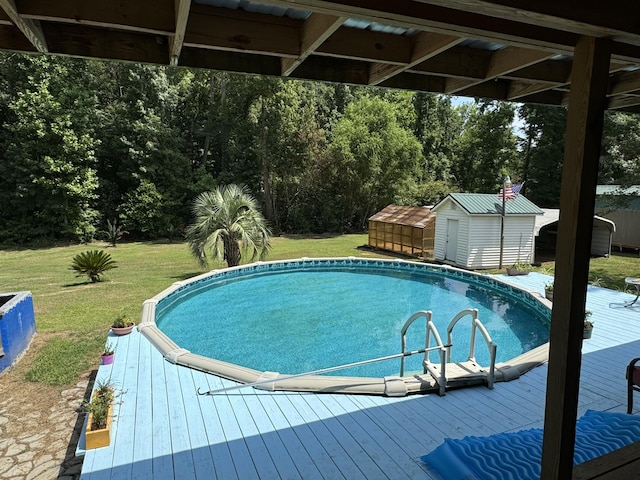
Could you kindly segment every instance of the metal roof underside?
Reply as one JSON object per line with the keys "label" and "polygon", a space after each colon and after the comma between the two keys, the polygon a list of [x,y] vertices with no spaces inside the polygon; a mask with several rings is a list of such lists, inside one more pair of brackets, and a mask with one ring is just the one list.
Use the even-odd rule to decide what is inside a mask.
{"label": "metal roof underside", "polygon": [[577,9],[553,0],[526,2],[514,0],[397,0],[392,2],[304,0],[131,0],[113,5],[95,0],[0,0],[0,49],[179,66],[420,91],[516,102],[567,105],[574,46],[581,34],[612,39],[609,84],[608,109],[640,113],[640,31],[636,24],[640,14],[640,3],[629,0],[584,3]]}

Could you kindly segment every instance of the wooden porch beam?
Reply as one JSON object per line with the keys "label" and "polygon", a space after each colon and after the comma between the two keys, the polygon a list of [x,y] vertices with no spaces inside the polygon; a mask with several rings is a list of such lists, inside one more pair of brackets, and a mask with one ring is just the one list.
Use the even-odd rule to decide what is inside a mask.
{"label": "wooden porch beam", "polygon": [[610,58],[611,41],[603,38],[581,37],[575,46],[566,130],[566,140],[561,185],[560,212],[556,250],[555,285],[552,313],[542,456],[541,479],[569,479],[572,475],[580,376],[582,339],[596,188],[607,88]]}
{"label": "wooden porch beam", "polygon": [[170,66],[177,66],[184,41],[191,3],[191,0],[175,0],[175,33],[173,37],[170,41]]}
{"label": "wooden porch beam", "polygon": [[485,78],[473,81],[465,80],[451,80],[447,82],[446,89],[446,93],[451,94],[457,93],[475,85],[498,77],[548,59],[555,55],[546,51],[526,49],[515,47],[507,47],[495,52],[491,57],[486,74]]}
{"label": "wooden porch beam", "polygon": [[534,83],[518,81],[511,81],[508,89],[507,98],[510,101],[514,101],[524,97],[548,90],[551,90],[558,85],[541,82]]}
{"label": "wooden porch beam", "polygon": [[616,110],[625,109],[630,107],[634,107],[640,105],[640,96],[634,95],[621,95],[609,99],[608,105],[608,109],[612,110]]}
{"label": "wooden porch beam", "polygon": [[312,53],[346,21],[346,17],[327,15],[312,13],[306,20],[302,26],[300,34],[300,52],[297,58],[282,58],[282,76],[288,76]]}
{"label": "wooden porch beam", "polygon": [[412,40],[406,36],[341,26],[321,45],[315,50],[314,55],[326,56],[346,59],[361,60],[378,63],[401,65],[407,64],[411,60]]}
{"label": "wooden porch beam", "polygon": [[635,70],[637,71],[625,72],[613,78],[609,90],[609,95],[615,95],[632,92],[640,89],[640,70]]}
{"label": "wooden porch beam", "polygon": [[119,30],[127,30],[136,32],[169,35],[175,32],[174,0],[154,0],[152,9],[147,2],[131,1],[119,2],[116,7],[113,3],[99,0],[66,0],[62,1],[40,0],[20,0],[20,11],[23,18],[48,22],[87,25],[102,28],[111,28]]}
{"label": "wooden porch beam", "polygon": [[23,18],[18,11],[14,0],[0,0],[0,6],[11,20],[20,30],[31,43],[36,48],[38,52],[44,53],[48,52],[47,42],[39,22],[40,21]]}
{"label": "wooden porch beam", "polygon": [[437,55],[462,42],[465,38],[426,32],[422,32],[414,36],[410,63],[402,65],[375,64],[371,66],[369,80],[369,85],[378,85],[382,82],[424,61]]}

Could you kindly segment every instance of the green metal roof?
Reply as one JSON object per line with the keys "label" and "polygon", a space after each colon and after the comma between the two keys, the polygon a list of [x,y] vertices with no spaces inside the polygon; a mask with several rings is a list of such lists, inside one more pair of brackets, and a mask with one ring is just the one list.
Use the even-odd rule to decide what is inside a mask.
{"label": "green metal roof", "polygon": [[619,185],[598,185],[596,191],[597,195],[596,200],[596,210],[605,214],[615,211],[640,211],[640,185],[634,185],[624,188]]}
{"label": "green metal roof", "polygon": [[[502,202],[497,193],[493,194],[461,193],[451,193],[439,204],[434,207],[434,211],[448,198],[450,198],[471,215],[500,215],[502,212]],[[505,214],[532,215],[542,215],[543,211],[524,196],[519,195],[514,199],[506,201],[505,206]]]}
{"label": "green metal roof", "polygon": [[624,189],[621,185],[598,185],[596,189],[596,195],[640,195],[640,185],[632,185]]}

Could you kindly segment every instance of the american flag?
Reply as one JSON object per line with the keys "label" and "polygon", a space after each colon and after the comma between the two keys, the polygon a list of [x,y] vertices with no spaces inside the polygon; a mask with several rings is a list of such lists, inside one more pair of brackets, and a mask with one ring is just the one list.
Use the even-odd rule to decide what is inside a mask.
{"label": "american flag", "polygon": [[501,201],[504,195],[504,201],[515,199],[524,185],[524,181],[523,183],[514,185],[507,184],[506,188],[503,194],[503,188],[499,189],[498,197]]}

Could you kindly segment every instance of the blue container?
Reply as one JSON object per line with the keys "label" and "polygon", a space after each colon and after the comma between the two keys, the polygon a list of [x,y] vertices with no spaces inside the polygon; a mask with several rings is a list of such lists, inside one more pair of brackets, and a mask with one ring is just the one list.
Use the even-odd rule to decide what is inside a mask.
{"label": "blue container", "polygon": [[0,372],[14,364],[28,347],[32,338],[36,331],[34,310],[31,291],[24,292],[0,293]]}

